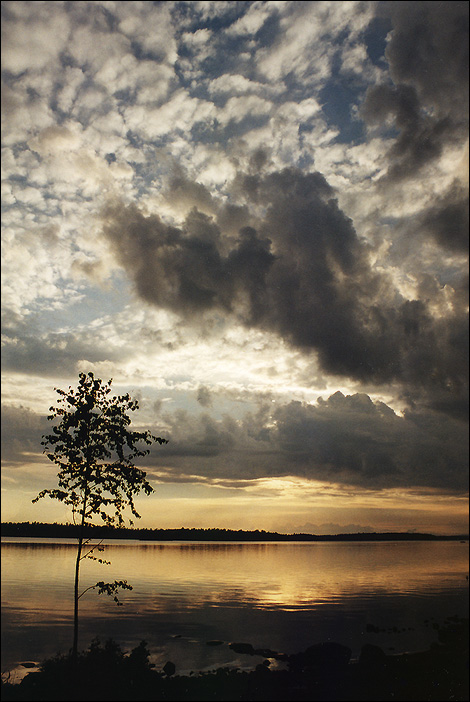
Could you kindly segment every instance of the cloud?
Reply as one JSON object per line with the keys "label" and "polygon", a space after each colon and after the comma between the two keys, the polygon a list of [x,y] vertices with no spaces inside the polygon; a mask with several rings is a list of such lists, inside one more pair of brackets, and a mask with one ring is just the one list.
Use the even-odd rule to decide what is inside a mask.
{"label": "cloud", "polygon": [[272,22],[270,27],[269,42],[256,53],[258,72],[273,82],[283,80],[289,83],[293,80],[300,85],[319,86],[323,85],[331,75],[336,54],[339,49],[338,37],[342,36],[342,40],[354,42],[367,25],[371,18],[372,6],[363,3],[349,2],[321,3],[287,3],[279,5],[279,19],[277,23]]}
{"label": "cloud", "polygon": [[464,424],[449,419],[441,424],[439,417],[432,413],[406,413],[404,417],[399,417],[384,403],[371,401],[367,395],[361,394],[346,396],[338,392],[325,401],[320,400],[317,407],[295,402],[281,408],[274,416],[277,423],[275,434],[286,460],[293,464],[308,464],[310,472],[320,479],[357,484],[383,486],[417,485],[444,488],[446,484],[465,490],[466,454],[462,441],[467,429]]}
{"label": "cloud", "polygon": [[283,86],[270,83],[263,83],[251,80],[240,74],[225,74],[210,81],[208,85],[208,92],[218,97],[228,95],[232,96],[253,94],[270,96],[278,94],[283,91]]}
{"label": "cloud", "polygon": [[153,59],[172,66],[177,58],[177,48],[174,36],[170,6],[164,3],[156,6],[143,3],[138,4],[138,14],[134,3],[119,3],[112,7],[118,17],[119,23],[119,30],[131,41],[138,45],[142,53],[149,56]]}
{"label": "cloud", "polygon": [[469,205],[468,188],[464,188],[459,181],[455,180],[451,187],[439,197],[425,210],[421,213],[418,223],[418,229],[426,236],[430,236],[442,247],[451,251],[468,254],[469,214]]}
{"label": "cloud", "polygon": [[365,120],[372,125],[388,122],[389,118],[398,133],[388,153],[389,165],[384,184],[409,178],[442,155],[444,147],[466,137],[468,129],[468,3],[454,2],[445,4],[432,2],[409,3],[403,2],[378,3],[378,14],[390,16],[393,26],[385,54],[388,61],[393,85],[384,83],[369,87],[362,110]]}
{"label": "cloud", "polygon": [[62,12],[56,12],[55,3],[28,4],[19,2],[8,2],[2,4],[2,30],[2,69],[17,75],[27,70],[40,71],[54,60],[58,58],[61,51],[65,49],[69,37],[70,27],[67,15]]}
{"label": "cloud", "polygon": [[319,398],[316,404],[294,401],[284,404],[261,403],[256,411],[247,414],[238,421],[226,415],[218,421],[206,413],[196,416],[180,411],[164,416],[156,431],[170,439],[168,444],[152,454],[150,466],[170,466],[183,476],[199,475],[214,480],[239,481],[238,486],[244,487],[243,481],[263,478],[291,476],[345,486],[360,486],[365,489],[406,488],[432,488],[464,493],[467,487],[467,464],[468,456],[467,427],[464,423],[431,411],[411,411],[400,417],[384,402],[374,401],[366,394],[345,395],[338,391],[326,400]]}
{"label": "cloud", "polygon": [[393,25],[392,33],[386,52],[392,77],[396,84],[405,84],[414,86],[424,104],[432,104],[441,115],[452,113],[454,119],[467,118],[468,111],[468,2],[436,3],[428,0],[420,3],[392,2],[381,3],[378,9],[379,13],[390,13]]}
{"label": "cloud", "polygon": [[391,162],[387,172],[386,181],[398,181],[416,174],[422,167],[442,154],[443,146],[450,137],[452,124],[447,116],[440,119],[430,116],[423,115],[416,90],[413,86],[401,85],[392,87],[387,85],[379,85],[369,89],[364,103],[362,107],[362,113],[366,121],[370,124],[380,124],[387,123],[389,117],[393,118],[392,123],[399,133],[388,153],[388,157]]}
{"label": "cloud", "polygon": [[199,386],[197,393],[197,400],[201,406],[206,407],[210,407],[212,404],[212,396],[210,390],[204,386]]}
{"label": "cloud", "polygon": [[41,129],[49,127],[54,124],[53,114],[46,100],[39,96],[37,91],[29,90],[24,81],[20,80],[13,87],[2,77],[2,120],[3,142],[4,146],[13,146],[22,142]]}
{"label": "cloud", "polygon": [[269,101],[255,95],[248,95],[246,96],[235,96],[228,99],[223,109],[219,111],[217,118],[223,126],[232,123],[238,123],[244,120],[253,120],[261,118],[267,118],[272,109],[272,105]]}
{"label": "cloud", "polygon": [[[273,332],[305,353],[316,352],[325,372],[357,380],[381,383],[397,381],[412,385],[411,396],[429,392],[442,407],[464,397],[466,391],[465,348],[467,317],[465,310],[456,302],[445,317],[435,316],[425,300],[406,300],[396,289],[391,278],[370,268],[368,248],[360,240],[350,219],[340,210],[333,190],[321,174],[286,169],[264,175],[240,173],[232,189],[241,204],[249,208],[252,226],[241,227],[237,236],[226,237],[214,218],[193,209],[181,229],[168,225],[157,215],[144,215],[136,206],[110,205],[103,213],[103,231],[118,261],[132,280],[140,297],[153,304],[174,311],[188,320],[211,310],[233,316],[244,325]],[[205,191],[194,186],[193,190],[203,197]]]}
{"label": "cloud", "polygon": [[81,142],[80,137],[76,130],[72,130],[63,125],[53,125],[41,131],[38,135],[31,139],[29,145],[32,150],[43,156],[56,152],[61,152],[74,151],[79,147]]}
{"label": "cloud", "polygon": [[[260,479],[290,477],[342,486],[359,486],[367,490],[398,488],[438,489],[457,494],[465,493],[467,486],[468,444],[466,424],[432,411],[408,411],[401,417],[383,402],[374,401],[364,393],[349,395],[336,392],[326,400],[320,398],[314,404],[297,401],[273,404],[261,401],[255,410],[236,420],[227,414],[217,419],[206,410],[196,415],[182,409],[165,413],[160,403],[154,404],[155,417],[150,425],[152,432],[170,439],[168,444],[158,448],[142,463],[151,479],[165,479],[166,472],[171,471],[171,481],[212,481],[241,489]],[[21,406],[7,404],[2,407],[2,456],[11,463],[21,465],[27,456],[41,455],[40,438],[49,429],[46,417]],[[210,406],[210,393],[206,387],[200,386],[197,399],[206,408]]]}
{"label": "cloud", "polygon": [[208,101],[193,97],[184,89],[179,89],[171,94],[168,100],[160,107],[149,107],[145,109],[140,105],[126,107],[123,111],[124,117],[129,127],[149,139],[156,139],[167,135],[176,129],[184,133],[190,130],[195,123],[213,119],[215,115],[214,105]]}
{"label": "cloud", "polygon": [[[63,319],[64,326],[53,331],[41,328],[39,314],[33,319],[28,315],[21,317],[6,313],[2,326],[3,339],[2,364],[6,372],[23,373],[53,377],[60,371],[61,376],[73,377],[77,374],[80,362],[91,364],[107,361],[115,362],[126,358],[132,351],[124,340],[126,336],[125,321],[119,331],[111,324],[106,324],[106,320],[95,319],[93,323],[71,326],[74,313],[69,311],[75,299],[70,291],[57,302],[55,312],[58,320]],[[72,299],[68,299],[71,293]]]}
{"label": "cloud", "polygon": [[282,10],[285,5],[282,1],[281,3],[264,2],[254,1],[249,7],[247,12],[230,26],[227,30],[227,34],[236,36],[239,35],[254,35],[260,30],[267,19],[271,17],[272,11],[278,9],[277,5]]}
{"label": "cloud", "polygon": [[229,312],[239,308],[248,297],[248,313],[250,317],[256,303],[256,291],[264,286],[262,281],[273,259],[269,251],[269,242],[258,239],[253,229],[245,228],[241,231],[237,242],[227,256],[222,255],[218,246],[221,236],[219,228],[209,217],[194,209],[186,218],[185,231],[165,224],[157,215],[144,216],[135,206],[112,205],[103,212],[104,232],[119,262],[134,280],[139,294],[148,301],[184,315],[193,314],[214,308]]}
{"label": "cloud", "polygon": [[37,461],[42,452],[41,437],[49,429],[46,417],[39,415],[25,407],[6,404],[2,404],[1,419],[1,428],[2,460],[13,463],[20,463],[25,460],[32,461],[32,456],[37,455]]}
{"label": "cloud", "polygon": [[188,210],[195,208],[204,213],[208,214],[212,214],[217,210],[217,206],[211,193],[202,183],[192,181],[184,172],[182,168],[175,168],[174,174],[171,176],[168,187],[165,193],[165,199],[178,210]]}
{"label": "cloud", "polygon": [[[9,404],[7,430],[18,439],[6,452],[20,461],[39,436],[27,407],[41,408],[52,376],[72,383],[77,371],[91,369],[141,393],[145,426],[159,422],[172,441],[152,456],[151,470],[168,480],[224,481],[235,486],[287,475],[363,487],[412,486],[462,490],[467,439],[461,419],[468,416],[468,4],[395,2],[294,3],[290,2],[64,3],[3,2],[2,136],[4,364]],[[37,437],[28,445],[24,427]],[[401,413],[373,400],[380,397]],[[321,391],[330,399],[313,403]],[[347,519],[361,525],[359,515]]]}

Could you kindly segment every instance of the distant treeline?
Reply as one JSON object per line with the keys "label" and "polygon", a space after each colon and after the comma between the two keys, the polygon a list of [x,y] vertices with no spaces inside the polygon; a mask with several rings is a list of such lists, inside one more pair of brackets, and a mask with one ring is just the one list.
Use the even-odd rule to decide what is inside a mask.
{"label": "distant treeline", "polygon": [[[326,535],[318,535],[302,533],[282,534],[260,530],[249,531],[212,528],[205,529],[197,528],[158,529],[138,528],[115,528],[104,526],[87,526],[85,532],[86,537],[101,538],[128,539],[166,541],[258,541],[264,542],[279,541],[374,541],[453,540],[468,540],[468,535],[454,535],[440,536],[431,534],[408,532],[365,533]],[[10,537],[36,537],[59,538],[77,537],[79,529],[78,525],[68,523],[64,524],[57,523],[25,522],[16,523],[7,522],[1,524],[1,536]]]}

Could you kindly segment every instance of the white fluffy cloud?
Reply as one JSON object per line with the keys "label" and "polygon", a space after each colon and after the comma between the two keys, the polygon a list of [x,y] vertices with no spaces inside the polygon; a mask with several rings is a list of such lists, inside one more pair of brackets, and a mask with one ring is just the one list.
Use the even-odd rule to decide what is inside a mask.
{"label": "white fluffy cloud", "polygon": [[6,70],[18,75],[25,71],[39,72],[58,59],[60,52],[64,50],[69,41],[71,26],[68,15],[63,11],[64,3],[38,2],[34,3],[14,2],[6,2],[4,6],[7,21],[3,24],[2,43],[2,70]]}

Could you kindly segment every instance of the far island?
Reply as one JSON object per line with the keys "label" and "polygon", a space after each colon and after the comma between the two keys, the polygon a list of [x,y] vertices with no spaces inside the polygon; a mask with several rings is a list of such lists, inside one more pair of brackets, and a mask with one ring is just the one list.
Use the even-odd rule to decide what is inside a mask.
{"label": "far island", "polygon": [[[440,535],[412,532],[376,532],[346,533],[322,535],[303,533],[284,534],[259,530],[235,530],[220,528],[179,528],[161,529],[139,528],[113,528],[105,526],[87,526],[85,535],[90,538],[109,539],[127,539],[151,541],[190,541],[223,542],[293,542],[306,541],[310,542],[341,541],[468,541],[468,534],[448,535]],[[75,538],[78,534],[78,526],[70,523],[12,522],[1,523],[1,537]]]}

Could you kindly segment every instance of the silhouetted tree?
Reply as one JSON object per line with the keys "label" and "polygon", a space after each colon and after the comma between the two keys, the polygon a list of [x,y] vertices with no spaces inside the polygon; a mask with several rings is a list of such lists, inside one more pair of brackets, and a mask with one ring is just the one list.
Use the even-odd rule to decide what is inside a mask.
{"label": "silhouetted tree", "polygon": [[38,494],[33,503],[46,496],[58,500],[71,507],[74,524],[78,524],[78,544],[75,566],[73,659],[77,658],[79,600],[86,591],[97,588],[99,594],[105,593],[112,596],[117,605],[121,604],[117,596],[118,589],[132,589],[125,579],[111,583],[99,582],[80,593],[79,588],[80,564],[83,559],[89,558],[105,564],[109,562],[95,556],[94,551],[104,551],[101,542],[93,546],[90,538],[86,538],[86,527],[92,524],[93,517],[98,517],[109,527],[124,525],[123,512],[128,507],[134,517],[141,518],[135,509],[134,498],[141,490],[148,495],[154,490],[146,479],[146,473],[134,465],[134,459],[148,454],[150,449],[140,448],[142,442],[150,446],[154,441],[163,444],[166,440],[152,435],[149,431],[139,432],[128,429],[131,421],[129,413],[138,409],[138,403],[127,394],[122,396],[110,396],[112,380],[105,383],[90,373],[80,373],[77,390],[71,387],[66,391],[55,388],[60,397],[55,408],[51,406],[49,420],[60,420],[49,435],[44,435],[41,443],[48,458],[59,466],[57,489],[45,489]]}

